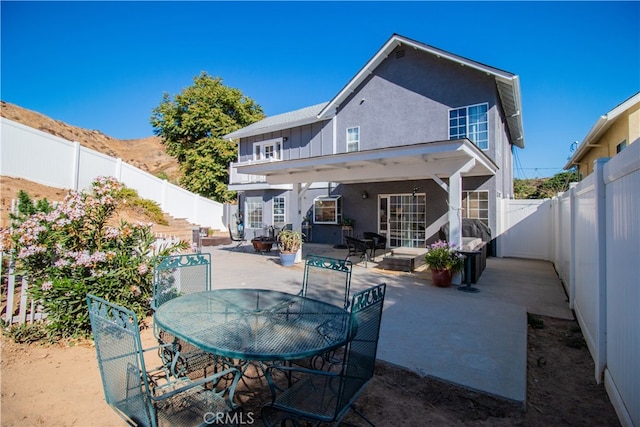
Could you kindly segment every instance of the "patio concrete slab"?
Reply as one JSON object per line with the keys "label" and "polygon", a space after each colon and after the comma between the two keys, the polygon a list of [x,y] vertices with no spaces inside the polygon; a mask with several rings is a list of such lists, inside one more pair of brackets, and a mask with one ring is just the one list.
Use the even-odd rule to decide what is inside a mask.
{"label": "patio concrete slab", "polygon": [[[429,376],[517,402],[526,401],[527,312],[554,317],[573,319],[573,314],[569,308],[565,293],[551,263],[543,261],[506,258],[488,258],[486,268],[476,285],[480,292],[471,294],[458,291],[456,287],[438,288],[431,285],[426,271],[410,273],[395,272],[378,269],[375,262],[354,264],[351,293],[383,282],[388,283],[378,351],[378,359],[406,368],[424,376]],[[233,287],[265,288],[296,292],[301,288],[303,264],[282,268],[277,253],[257,254],[249,246],[243,251],[230,251],[228,246],[222,246],[202,248],[212,254],[214,288]],[[346,257],[347,249],[334,249],[329,245],[305,244],[302,252],[342,258]]]}

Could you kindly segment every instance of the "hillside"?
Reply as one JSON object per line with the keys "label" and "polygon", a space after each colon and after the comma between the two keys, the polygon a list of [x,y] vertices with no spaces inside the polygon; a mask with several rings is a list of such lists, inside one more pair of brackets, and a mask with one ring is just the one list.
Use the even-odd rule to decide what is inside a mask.
{"label": "hillside", "polygon": [[[161,174],[172,182],[177,182],[179,175],[179,167],[177,161],[166,153],[159,137],[153,136],[141,139],[125,140],[115,139],[96,130],[89,130],[69,125],[41,114],[4,101],[0,101],[0,115],[6,118],[71,141],[78,141],[81,145],[113,157],[118,157],[130,164],[157,176]],[[34,199],[46,198],[50,201],[61,201],[67,193],[67,190],[46,186],[22,179],[2,176],[0,180],[1,197],[0,228],[9,224],[8,215],[11,209],[12,200],[17,198],[17,194],[21,190],[25,191]],[[191,230],[194,225],[186,221],[172,218],[166,215],[169,225],[154,225],[153,230],[158,233],[169,235],[174,235],[183,239],[191,240]],[[121,211],[120,217],[133,221],[150,221],[138,212],[130,211]]]}
{"label": "hillside", "polygon": [[177,183],[179,175],[179,166],[176,160],[166,153],[159,137],[155,136],[140,139],[120,140],[109,136],[97,130],[89,130],[69,125],[61,121],[53,119],[41,114],[4,101],[0,101],[0,116],[56,136],[72,141],[77,141],[83,146],[113,157],[119,158],[128,163],[155,176],[162,175],[172,183]]}

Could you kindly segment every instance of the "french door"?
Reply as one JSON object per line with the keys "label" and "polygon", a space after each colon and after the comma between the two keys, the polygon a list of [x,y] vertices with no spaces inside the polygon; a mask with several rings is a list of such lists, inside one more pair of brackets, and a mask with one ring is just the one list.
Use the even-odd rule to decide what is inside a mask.
{"label": "french door", "polygon": [[410,194],[398,194],[380,195],[378,200],[379,208],[379,233],[387,237],[389,247],[424,247],[425,242],[426,218],[426,194]]}

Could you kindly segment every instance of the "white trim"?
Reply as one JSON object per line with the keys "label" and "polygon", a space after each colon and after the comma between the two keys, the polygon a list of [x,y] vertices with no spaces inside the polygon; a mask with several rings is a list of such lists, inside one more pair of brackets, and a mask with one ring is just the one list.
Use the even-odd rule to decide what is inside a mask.
{"label": "white trim", "polygon": [[[448,134],[449,139],[452,139],[451,132],[451,117],[450,115],[451,111],[463,109],[463,107],[466,111],[465,118],[465,136],[456,135],[455,139],[466,138],[470,140],[480,149],[484,151],[489,150],[490,146],[491,137],[489,125],[489,111],[490,111],[488,102],[481,102],[481,103],[459,106],[460,107],[449,108],[447,116]],[[471,140],[469,133],[469,127],[470,123],[469,118],[469,109],[475,107],[482,106],[485,105],[486,107],[487,147],[485,148],[480,147],[476,141]],[[496,141],[495,144],[499,144]]]}
{"label": "white trim", "polygon": [[590,148],[591,143],[598,140],[602,135],[618,118],[621,114],[625,112],[640,101],[640,91],[604,115],[598,118],[596,122],[583,140],[578,146],[574,153],[564,167],[565,171],[574,166],[579,166],[580,162]]}
{"label": "white trim", "polygon": [[368,76],[377,68],[398,45],[405,45],[460,64],[476,70],[481,71],[507,82],[517,83],[517,75],[488,66],[479,63],[421,43],[412,40],[398,35],[394,34],[374,56],[322,110],[318,115],[318,119],[328,118],[335,110],[359,85]]}
{"label": "white trim", "polygon": [[[346,138],[345,141],[345,152],[356,152],[360,151],[360,143],[361,139],[360,126],[350,126],[352,127],[347,127],[345,133]],[[350,142],[353,143],[354,141],[349,141],[349,131],[353,129],[357,129],[357,141],[355,141],[357,143],[356,148],[355,150],[350,150],[349,148]]]}
{"label": "white trim", "polygon": [[[282,160],[283,146],[283,137],[275,138],[274,139],[259,141],[252,143],[252,159],[257,162],[266,161],[278,161]],[[264,157],[265,152],[265,148],[273,145],[274,149],[274,157]],[[256,147],[260,147],[260,158],[256,158]]]}
{"label": "white trim", "polygon": [[[281,223],[285,224],[287,223],[286,218],[287,220],[287,200],[286,196],[282,195],[278,196],[274,196],[271,200],[272,222],[272,224]],[[275,210],[276,206],[275,203],[276,199],[282,199],[283,203],[283,220],[281,221],[276,221],[275,217],[276,215]]]}
{"label": "white trim", "polygon": [[337,154],[337,117],[333,116],[331,120],[332,120],[332,130],[333,136],[332,134],[333,140],[333,149],[332,154]]}
{"label": "white trim", "polygon": [[[489,190],[462,190],[461,205],[462,218],[467,218],[485,220],[488,227],[490,223],[490,216],[491,212],[489,200]],[[469,217],[469,195],[475,193],[477,194],[482,193],[486,193],[486,199],[487,207],[486,209],[476,208],[478,211],[482,211],[486,210],[487,218],[477,217]],[[476,198],[477,202],[486,201]]]}

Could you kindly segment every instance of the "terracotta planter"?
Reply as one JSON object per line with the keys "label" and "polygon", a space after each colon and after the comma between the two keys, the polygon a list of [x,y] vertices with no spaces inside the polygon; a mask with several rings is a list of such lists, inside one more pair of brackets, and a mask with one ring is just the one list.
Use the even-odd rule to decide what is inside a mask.
{"label": "terracotta planter", "polygon": [[441,287],[447,287],[451,286],[452,282],[452,275],[450,270],[431,270],[431,279],[434,286]]}
{"label": "terracotta planter", "polygon": [[251,241],[255,251],[258,252],[270,252],[272,248],[272,246],[274,242],[272,241],[256,239],[251,240]]}

